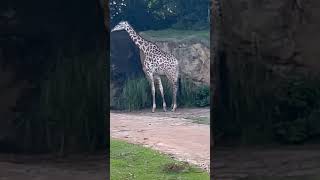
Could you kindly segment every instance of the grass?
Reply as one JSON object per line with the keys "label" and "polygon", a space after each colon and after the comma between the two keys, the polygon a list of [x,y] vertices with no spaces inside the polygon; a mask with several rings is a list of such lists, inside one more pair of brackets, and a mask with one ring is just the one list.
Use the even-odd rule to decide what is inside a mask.
{"label": "grass", "polygon": [[[111,97],[112,100],[113,108],[123,110],[129,110],[129,111],[142,109],[145,108],[151,108],[152,104],[152,98],[150,85],[145,77],[140,78],[127,80],[125,84],[119,97]],[[190,80],[186,79],[181,79],[181,86],[177,96],[177,100],[178,106],[187,107],[205,107],[210,105],[209,101],[209,86],[204,85],[200,86],[193,84]],[[167,79],[168,78],[162,78],[162,82],[164,90],[165,95],[165,99],[168,107],[170,107],[172,102],[172,92],[171,85]],[[158,86],[156,86],[156,99],[157,107],[162,107],[162,98]]]}
{"label": "grass", "polygon": [[194,31],[196,30],[182,30],[170,29],[166,29],[164,30],[155,31],[153,30],[145,31],[141,32],[141,35],[154,40],[161,40],[165,41],[170,40],[186,40],[195,38],[196,39],[204,39],[208,41],[209,41],[210,37],[210,31],[208,30]]}
{"label": "grass", "polygon": [[22,148],[27,152],[45,152],[49,151],[54,152],[65,153],[73,151],[92,151],[105,146],[106,133],[105,130],[106,121],[105,116],[105,109],[106,99],[104,99],[106,91],[106,69],[104,65],[106,57],[102,54],[98,52],[94,53],[72,54],[68,56],[68,53],[61,50],[49,59],[51,63],[48,71],[44,76],[39,85],[38,91],[34,91],[41,95],[33,102],[28,103],[30,110],[17,113],[16,126],[18,132],[17,139],[21,139],[24,143],[22,143]]}
{"label": "grass", "polygon": [[117,140],[111,140],[111,148],[110,152],[111,158],[111,179],[114,180],[180,180],[209,180],[209,174],[195,167],[182,162],[176,161],[169,157],[156,151],[147,148]]}

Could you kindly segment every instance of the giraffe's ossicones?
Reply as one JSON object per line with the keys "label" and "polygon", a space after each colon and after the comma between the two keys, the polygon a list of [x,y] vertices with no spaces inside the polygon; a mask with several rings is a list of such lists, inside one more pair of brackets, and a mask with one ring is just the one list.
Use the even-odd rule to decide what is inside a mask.
{"label": "giraffe's ossicones", "polygon": [[143,54],[141,63],[142,61],[143,70],[149,82],[150,82],[153,102],[152,112],[154,112],[156,108],[155,97],[155,82],[159,84],[159,89],[162,97],[163,103],[163,110],[166,111],[166,104],[164,96],[164,92],[161,80],[160,75],[165,75],[168,79],[172,85],[173,96],[172,101],[172,111],[174,112],[177,107],[177,97],[179,74],[179,66],[178,61],[173,55],[162,50],[155,44],[141,37],[132,27],[127,21],[120,21],[110,32],[125,30],[129,35],[132,40],[138,47]]}

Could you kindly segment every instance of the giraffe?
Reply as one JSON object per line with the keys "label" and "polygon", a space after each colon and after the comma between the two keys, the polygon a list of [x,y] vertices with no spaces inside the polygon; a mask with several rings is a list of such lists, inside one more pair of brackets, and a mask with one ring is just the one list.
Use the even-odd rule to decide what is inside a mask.
{"label": "giraffe", "polygon": [[152,104],[153,102],[152,110],[153,114],[156,108],[155,95],[155,80],[158,84],[162,99],[163,105],[163,110],[166,111],[166,104],[164,96],[164,92],[161,80],[160,75],[165,75],[168,79],[172,86],[173,95],[172,102],[172,112],[175,112],[177,107],[177,97],[176,99],[178,88],[179,88],[178,84],[179,78],[179,67],[178,60],[171,54],[167,53],[162,50],[155,44],[141,37],[133,28],[127,21],[120,21],[110,32],[125,30],[129,35],[132,40],[140,50],[142,56],[141,58],[143,70],[151,86],[152,98]]}

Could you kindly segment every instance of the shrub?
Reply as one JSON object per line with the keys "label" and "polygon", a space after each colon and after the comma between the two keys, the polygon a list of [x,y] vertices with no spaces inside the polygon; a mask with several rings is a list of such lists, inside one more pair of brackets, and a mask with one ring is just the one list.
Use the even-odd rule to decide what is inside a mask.
{"label": "shrub", "polygon": [[[134,79],[128,79],[125,83],[120,96],[114,101],[117,101],[115,109],[127,110],[131,111],[146,108],[151,108],[152,104],[152,98],[150,85],[145,77]],[[177,102],[179,106],[190,107],[203,107],[209,105],[209,86],[198,86],[193,83],[187,79],[181,79],[181,88],[178,92],[177,97]],[[168,107],[170,107],[172,100],[172,88],[170,83],[166,78],[162,78],[162,82],[164,90],[165,98]],[[157,107],[162,107],[162,98],[157,84],[156,87],[156,99]]]}
{"label": "shrub", "polygon": [[198,88],[196,93],[196,97],[195,104],[200,107],[202,107],[209,106],[210,104],[210,88],[207,86],[202,86]]}
{"label": "shrub", "polygon": [[80,56],[74,56],[70,57],[59,55],[56,60],[51,62],[56,62],[52,71],[48,72],[47,77],[38,88],[40,96],[36,102],[29,102],[30,111],[18,113],[15,124],[19,132],[17,138],[22,140],[22,148],[26,151],[38,151],[43,152],[47,151],[65,153],[71,151],[92,151],[104,147],[106,143],[105,99],[104,99],[106,91],[105,85],[106,79],[105,72],[105,57],[97,53],[95,54],[84,54]]}
{"label": "shrub", "polygon": [[313,136],[318,134],[318,130],[320,129],[319,125],[315,119],[320,118],[319,112],[320,88],[316,86],[319,82],[305,79],[290,79],[287,84],[284,91],[285,91],[281,96],[277,96],[278,104],[274,112],[275,117],[275,121],[274,125],[275,129],[275,135],[282,141],[289,143],[300,143]]}

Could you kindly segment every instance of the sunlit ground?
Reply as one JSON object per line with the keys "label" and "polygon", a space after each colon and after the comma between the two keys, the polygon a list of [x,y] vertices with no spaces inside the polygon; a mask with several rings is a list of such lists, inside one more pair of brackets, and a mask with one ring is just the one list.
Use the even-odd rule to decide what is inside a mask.
{"label": "sunlit ground", "polygon": [[127,143],[123,141],[111,140],[110,160],[111,162],[111,180],[121,180],[125,179],[138,180],[172,180],[176,179],[199,180],[209,180],[209,174],[205,172],[200,169],[182,162],[176,161],[169,157],[156,151],[140,146],[132,144]]}

